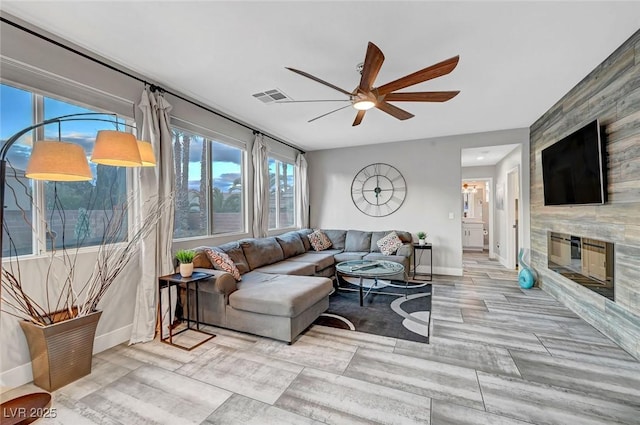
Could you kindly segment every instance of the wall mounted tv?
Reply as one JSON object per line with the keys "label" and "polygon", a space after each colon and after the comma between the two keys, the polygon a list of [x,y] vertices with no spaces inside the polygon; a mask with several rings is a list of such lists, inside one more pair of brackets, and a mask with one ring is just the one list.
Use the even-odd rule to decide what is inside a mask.
{"label": "wall mounted tv", "polygon": [[595,120],[552,145],[542,150],[542,160],[544,205],[604,204],[607,200],[606,167],[606,160],[604,146],[601,136],[599,121]]}

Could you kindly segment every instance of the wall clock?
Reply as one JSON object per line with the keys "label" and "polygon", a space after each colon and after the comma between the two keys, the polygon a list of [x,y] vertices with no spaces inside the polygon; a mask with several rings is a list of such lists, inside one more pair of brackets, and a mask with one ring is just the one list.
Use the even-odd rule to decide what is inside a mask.
{"label": "wall clock", "polygon": [[396,211],[403,204],[406,194],[407,189],[405,180],[401,173],[393,166],[383,163],[374,163],[363,168],[356,174],[353,180],[351,188],[351,195],[355,206],[366,215],[377,217],[381,217],[389,215]]}

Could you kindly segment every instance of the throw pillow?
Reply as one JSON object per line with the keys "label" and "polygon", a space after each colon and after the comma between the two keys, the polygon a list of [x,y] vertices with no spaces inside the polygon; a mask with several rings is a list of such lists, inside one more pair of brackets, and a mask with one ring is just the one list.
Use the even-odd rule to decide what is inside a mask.
{"label": "throw pillow", "polygon": [[377,245],[380,249],[381,253],[384,255],[391,255],[395,253],[403,244],[403,243],[398,236],[395,231],[391,232],[384,237],[377,241]]}
{"label": "throw pillow", "polygon": [[311,245],[315,251],[321,251],[330,248],[332,245],[332,243],[325,233],[320,230],[317,230],[307,236],[309,240]]}
{"label": "throw pillow", "polygon": [[214,250],[208,248],[204,250],[207,256],[215,269],[227,272],[231,274],[235,278],[236,282],[241,280],[241,276],[238,269],[233,261],[229,256],[229,255],[223,252],[214,251]]}

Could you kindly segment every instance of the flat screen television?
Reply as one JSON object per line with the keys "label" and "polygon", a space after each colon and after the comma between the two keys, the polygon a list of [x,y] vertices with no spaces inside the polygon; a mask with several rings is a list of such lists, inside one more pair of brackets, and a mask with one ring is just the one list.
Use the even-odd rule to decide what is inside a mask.
{"label": "flat screen television", "polygon": [[551,205],[603,204],[607,201],[606,164],[604,145],[601,139],[599,120],[595,120],[543,150],[542,157],[544,204]]}

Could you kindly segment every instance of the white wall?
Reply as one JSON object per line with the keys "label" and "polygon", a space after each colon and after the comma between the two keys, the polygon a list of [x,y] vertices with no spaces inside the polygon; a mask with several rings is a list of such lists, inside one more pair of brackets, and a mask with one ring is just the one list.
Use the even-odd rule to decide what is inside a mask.
{"label": "white wall", "polygon": [[[461,152],[463,148],[519,143],[525,146],[524,151],[528,151],[528,128],[500,131],[346,148],[308,152],[310,190],[311,194],[311,227],[371,230],[386,230],[395,229],[409,231],[414,234],[422,230],[428,233],[428,241],[434,244],[434,272],[439,274],[462,275],[461,204],[460,188],[461,176]],[[403,175],[407,183],[407,194],[404,204],[394,213],[386,217],[370,217],[360,212],[353,204],[350,193],[352,180],[357,172],[365,166],[377,162],[387,163],[397,168]],[[449,213],[453,213],[454,218],[449,220]]]}

